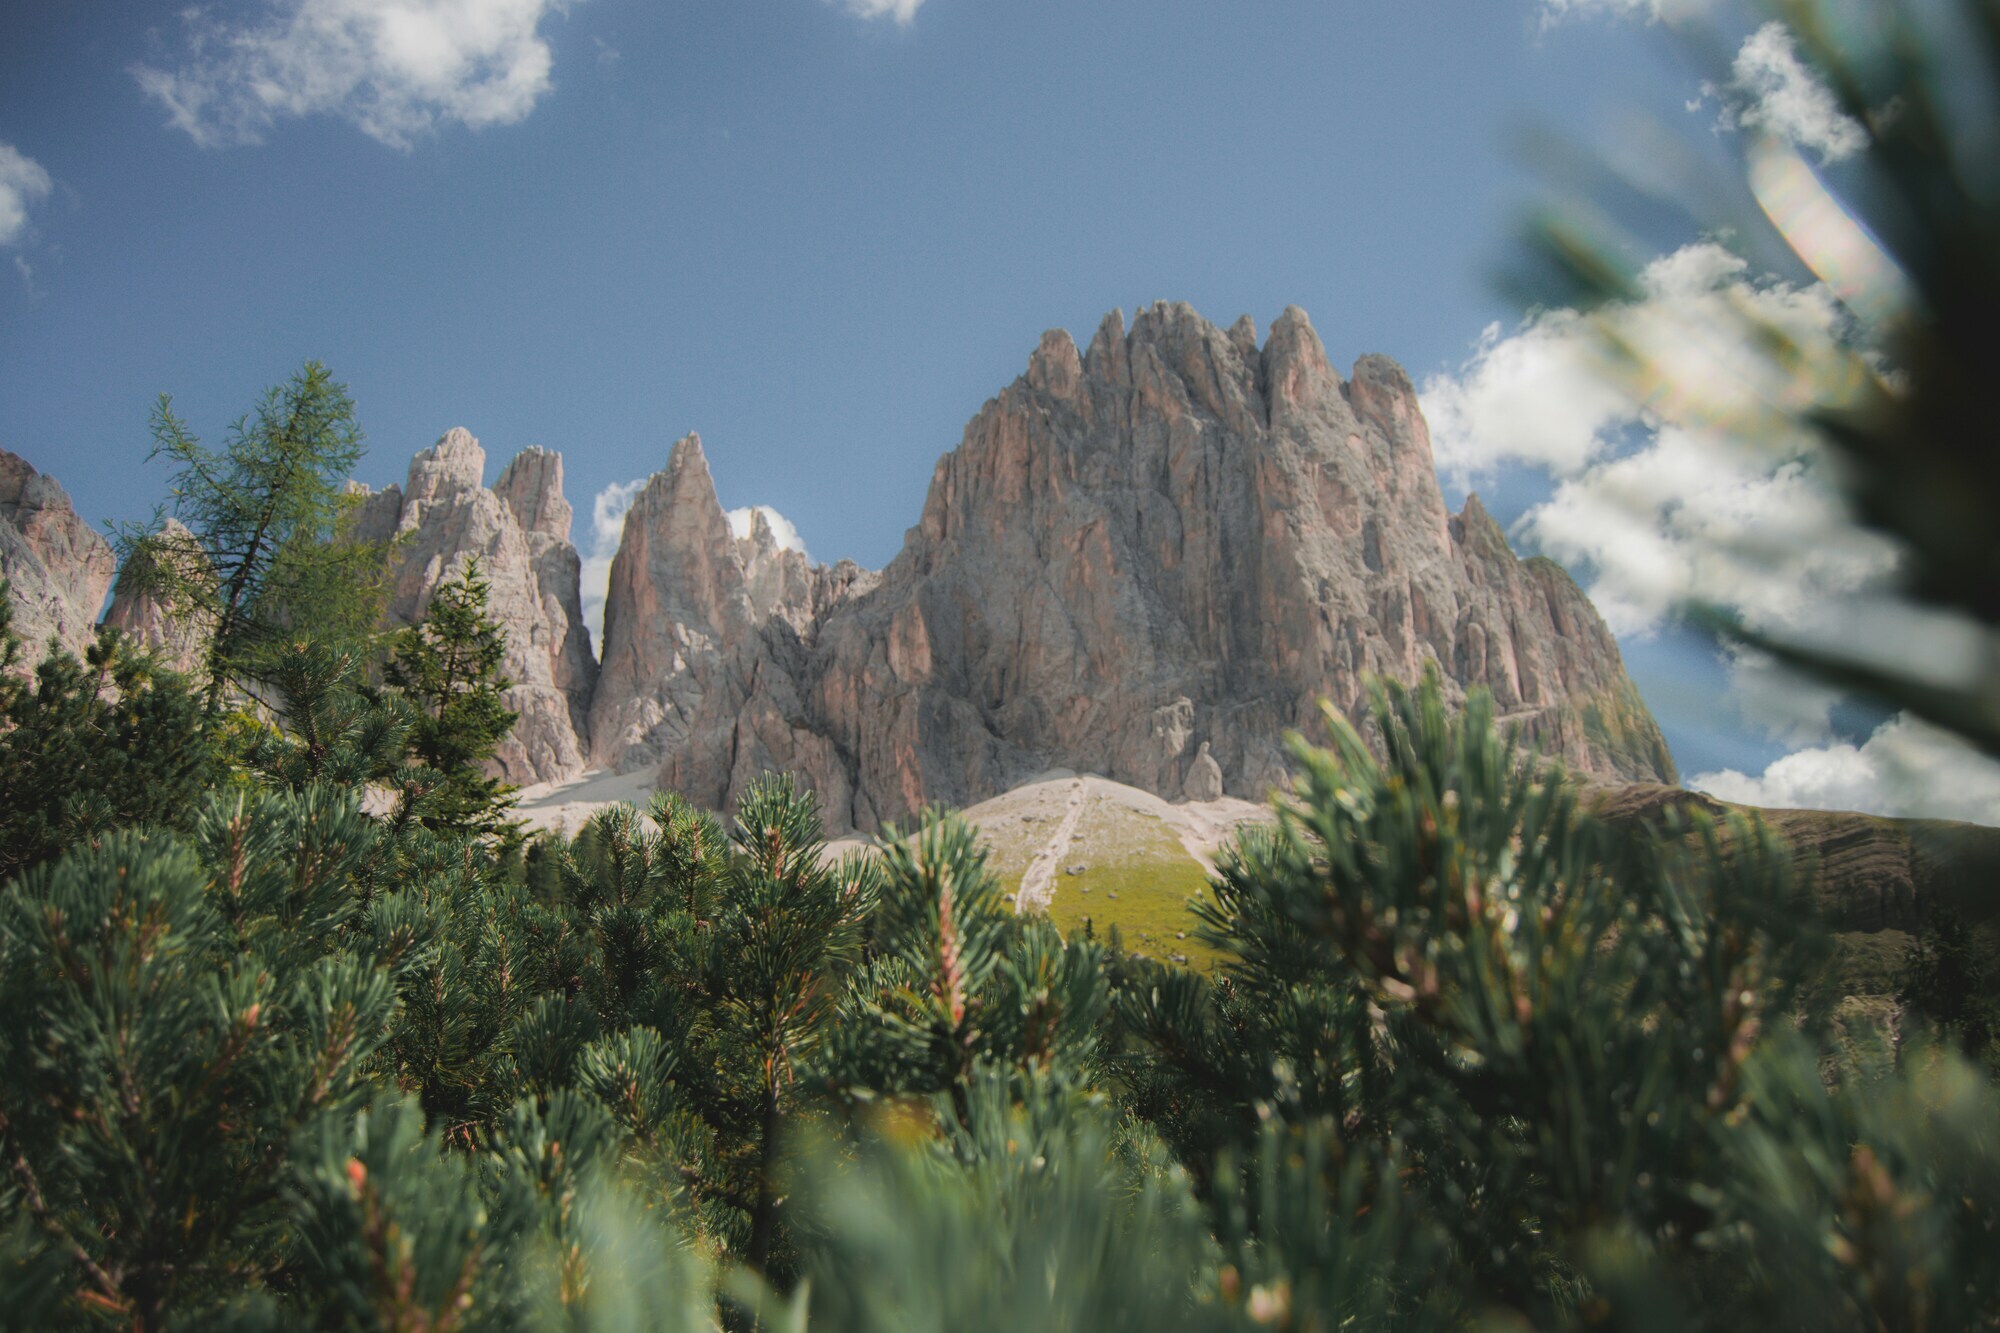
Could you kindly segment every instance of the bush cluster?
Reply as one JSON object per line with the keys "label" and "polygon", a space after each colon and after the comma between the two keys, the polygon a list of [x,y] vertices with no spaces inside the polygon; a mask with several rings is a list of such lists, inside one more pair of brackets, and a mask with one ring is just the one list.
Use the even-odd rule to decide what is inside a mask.
{"label": "bush cluster", "polygon": [[[444,602],[460,628],[405,639],[399,689],[303,653],[274,707],[211,716],[196,688],[117,642],[9,688],[0,740],[8,865],[0,921],[0,1323],[18,1327],[506,1329],[925,1328],[1972,1328],[2000,1320],[2000,1269],[1989,1262],[2000,1208],[2000,1096],[1954,1043],[1912,1040],[1869,1068],[1826,1061],[1807,995],[1816,944],[1785,848],[1748,821],[1614,836],[1580,808],[1574,784],[1503,737],[1484,698],[1449,715],[1434,684],[1379,689],[1369,737],[1330,717],[1331,749],[1298,748],[1299,779],[1277,822],[1225,854],[1201,931],[1223,960],[1212,979],[1075,938],[1007,909],[971,828],[941,811],[847,859],[828,856],[815,798],[778,776],[746,793],[727,827],[673,795],[600,813],[576,838],[521,842],[504,823],[504,793],[452,776],[492,751],[497,715],[438,693],[438,637],[492,646],[464,597]],[[66,774],[37,756],[88,756]]]}

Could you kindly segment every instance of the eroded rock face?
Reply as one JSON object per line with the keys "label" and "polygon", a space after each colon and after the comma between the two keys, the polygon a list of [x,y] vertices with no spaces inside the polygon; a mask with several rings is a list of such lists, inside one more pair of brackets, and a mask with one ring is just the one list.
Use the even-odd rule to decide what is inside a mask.
{"label": "eroded rock face", "polygon": [[530,784],[574,776],[584,768],[588,711],[597,671],[581,612],[579,555],[570,541],[571,508],[563,494],[561,455],[530,447],[511,460],[491,490],[482,485],[486,457],[476,438],[456,428],[413,459],[405,487],[361,494],[354,530],[364,540],[400,539],[388,610],[396,620],[412,624],[421,618],[437,586],[475,557],[490,585],[490,612],[506,630],[508,650],[503,669],[515,683],[505,698],[520,718],[496,755],[496,767],[507,782]]}
{"label": "eroded rock face", "polygon": [[1435,665],[1453,698],[1484,685],[1531,738],[1588,775],[1673,781],[1672,762],[1599,617],[1559,567],[1515,558],[1476,500],[1454,517],[1444,506],[1413,385],[1392,361],[1368,356],[1343,379],[1300,311],[1287,310],[1260,349],[1248,319],[1223,332],[1180,304],[1146,309],[1129,332],[1114,313],[1082,355],[1064,332],[1045,335],[1025,375],[987,404],[936,470],[921,521],[882,576],[814,569],[759,530],[732,542],[697,440],[685,439],[630,512],[607,603],[605,668],[592,713],[593,760],[627,769],[658,763],[662,782],[721,807],[762,767],[797,770],[821,790],[831,823],[871,830],[935,801],[967,806],[1059,766],[1166,793],[1180,793],[1204,747],[1226,793],[1257,798],[1286,775],[1285,732],[1317,733],[1320,698],[1357,712],[1369,672],[1413,681]]}
{"label": "eroded rock face", "polygon": [[1166,794],[1180,791],[1194,744],[1206,742],[1229,794],[1257,798],[1285,778],[1287,730],[1318,734],[1317,700],[1358,712],[1369,672],[1414,681],[1434,663],[1454,699],[1483,684],[1532,739],[1584,771],[1609,778],[1673,780],[1665,744],[1624,672],[1613,639],[1580,591],[1553,565],[1517,561],[1476,501],[1457,517],[1446,512],[1413,385],[1393,361],[1367,356],[1343,379],[1299,310],[1285,311],[1260,350],[1247,319],[1225,333],[1182,304],[1143,310],[1129,333],[1114,313],[1081,356],[1066,333],[1046,334],[1025,375],[988,404],[938,466],[922,519],[877,589],[826,624],[813,702],[829,736],[855,761],[856,819],[862,826],[906,814],[924,799],[969,804],[1058,764]]}
{"label": "eroded rock face", "polygon": [[665,470],[653,476],[628,510],[607,593],[603,663],[590,720],[593,764],[629,771],[657,766],[661,784],[713,809],[727,809],[744,786],[769,770],[801,773],[824,797],[836,827],[846,824],[853,802],[847,764],[812,721],[806,689],[817,627],[832,610],[872,584],[872,578],[848,561],[830,568],[811,565],[801,552],[782,549],[760,513],[745,538],[734,538],[717,496],[700,440],[691,434],[674,444]]}
{"label": "eroded rock face", "polygon": [[10,583],[14,631],[23,643],[20,667],[30,670],[40,659],[52,635],[79,656],[89,645],[117,564],[109,543],[78,515],[62,486],[11,452],[0,450],[0,575]]}
{"label": "eroded rock face", "polygon": [[1225,794],[1220,767],[1210,753],[1210,743],[1204,741],[1189,767],[1182,792],[1189,801],[1208,802],[1218,800]]}

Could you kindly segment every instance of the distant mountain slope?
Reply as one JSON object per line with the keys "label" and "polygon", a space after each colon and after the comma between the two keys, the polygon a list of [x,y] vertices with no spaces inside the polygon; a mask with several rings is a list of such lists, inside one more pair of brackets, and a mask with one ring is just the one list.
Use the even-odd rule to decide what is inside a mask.
{"label": "distant mountain slope", "polygon": [[1732,808],[1747,809],[1784,837],[1815,868],[1817,900],[1823,917],[1835,930],[1867,933],[1915,930],[1931,905],[1943,905],[1973,925],[2000,918],[2000,829],[1941,820],[1891,818],[1851,812],[1732,807],[1705,794],[1650,784],[1636,784],[1593,792],[1594,807],[1611,823],[1628,826],[1661,821],[1670,810],[1718,815]]}

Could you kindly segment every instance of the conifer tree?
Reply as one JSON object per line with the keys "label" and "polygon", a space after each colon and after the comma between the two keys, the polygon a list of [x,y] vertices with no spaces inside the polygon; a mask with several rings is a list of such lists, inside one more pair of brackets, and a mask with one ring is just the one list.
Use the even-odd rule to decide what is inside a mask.
{"label": "conifer tree", "polygon": [[2000,1040],[2000,999],[1996,999],[1995,969],[1972,930],[1948,907],[1933,903],[1898,976],[1898,998],[1906,1007],[1910,1018],[1956,1040],[1966,1055],[1974,1060],[1993,1057],[1996,1040]]}
{"label": "conifer tree", "polygon": [[473,559],[458,574],[439,583],[420,622],[397,635],[384,676],[415,709],[409,736],[409,751],[435,778],[425,791],[420,820],[428,827],[449,827],[477,833],[495,833],[507,827],[512,790],[483,770],[517,719],[502,698],[513,682],[501,671],[506,650],[505,629],[487,612],[491,588]]}
{"label": "conifer tree", "polygon": [[293,790],[321,780],[350,787],[392,779],[403,766],[415,720],[400,699],[366,688],[362,676],[365,664],[356,651],[317,637],[291,637],[267,650],[263,669],[270,706],[270,722],[238,717],[234,730],[243,763],[272,783]]}
{"label": "conifer tree", "polygon": [[0,1149],[10,1167],[0,1204],[31,1221],[42,1254],[64,1271],[77,1309],[108,1315],[133,1328],[155,1329],[270,1277],[281,1258],[284,1174],[294,1134],[319,1113],[336,1112],[362,1087],[361,1072],[394,1000],[385,977],[363,959],[327,950],[348,896],[349,858],[299,853],[360,836],[365,821],[350,803],[313,815],[282,797],[274,807],[211,814],[223,835],[205,846],[245,853],[209,866],[187,844],[120,831],[19,878],[0,893],[0,989],[10,1020],[0,1042]]}
{"label": "conifer tree", "polygon": [[118,542],[129,588],[158,596],[176,617],[206,627],[205,696],[210,714],[219,712],[227,690],[247,688],[263,676],[263,652],[286,627],[310,626],[322,635],[371,633],[380,610],[382,548],[341,539],[342,485],[363,452],[353,401],[322,364],[310,360],[283,385],[268,390],[251,414],[235,422],[221,450],[207,448],[172,411],[171,399],[163,395],[153,413],[154,456],[172,464],[173,513],[182,526],[147,532],[124,531]]}
{"label": "conifer tree", "polygon": [[114,629],[101,630],[81,661],[54,645],[26,680],[17,673],[23,647],[13,632],[7,585],[0,580],[0,881],[115,827],[148,824],[182,825],[199,797],[211,766],[201,707],[186,681],[131,645]]}

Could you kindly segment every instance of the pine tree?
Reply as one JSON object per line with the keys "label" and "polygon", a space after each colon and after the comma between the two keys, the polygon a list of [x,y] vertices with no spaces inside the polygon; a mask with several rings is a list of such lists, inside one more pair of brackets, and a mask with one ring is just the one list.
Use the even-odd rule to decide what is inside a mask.
{"label": "pine tree", "polygon": [[268,723],[243,715],[232,721],[241,763],[275,785],[294,790],[323,781],[351,787],[392,780],[402,769],[416,720],[401,700],[367,688],[362,680],[365,664],[356,651],[318,638],[293,637],[267,650],[263,668],[270,709]]}
{"label": "pine tree", "polygon": [[[294,1134],[315,1115],[336,1112],[361,1088],[361,1072],[393,1000],[385,977],[363,959],[328,950],[353,866],[348,857],[300,854],[364,835],[352,804],[315,814],[282,799],[276,804],[209,814],[219,834],[205,849],[249,852],[206,865],[187,844],[120,831],[30,873],[0,892],[0,991],[11,1020],[0,1042],[0,1149],[11,1167],[4,1190],[5,1211],[29,1218],[44,1255],[66,1272],[76,1307],[150,1330],[269,1278],[282,1255],[283,1177]],[[241,907],[233,918],[220,910],[211,883]]]}
{"label": "pine tree", "polygon": [[1301,779],[1278,824],[1226,854],[1203,930],[1226,956],[1216,980],[1110,953],[1006,912],[969,827],[935,814],[867,860],[830,861],[813,800],[782,779],[746,792],[730,834],[674,796],[601,814],[532,891],[483,838],[360,814],[361,787],[316,780],[237,784],[194,809],[186,835],[113,832],[0,891],[0,1202],[0,1317],[51,1326],[710,1328],[1465,1328],[1500,1320],[1616,1328],[1970,1327],[2000,1318],[2000,1290],[1984,1258],[2000,1209],[1995,1085],[1954,1053],[1911,1046],[1900,1069],[1826,1082],[1797,991],[1813,960],[1781,849],[1748,823],[1614,835],[1581,809],[1571,781],[1497,733],[1485,698],[1450,716],[1435,682],[1377,693],[1369,735],[1336,719],[1331,753],[1300,747]]}
{"label": "pine tree", "polygon": [[384,676],[416,710],[409,738],[410,754],[429,770],[434,780],[424,788],[418,819],[427,826],[490,834],[510,828],[511,788],[483,771],[519,716],[506,707],[503,695],[514,683],[501,670],[506,651],[505,629],[488,613],[490,586],[473,559],[458,574],[439,583],[420,622],[397,636]]}
{"label": "pine tree", "polygon": [[1931,906],[1899,974],[1897,999],[1906,1006],[1909,1017],[1953,1038],[1969,1059],[1989,1058],[2000,1035],[2000,1001],[1996,1001],[1994,969],[1976,937],[1957,914],[1941,904]]}
{"label": "pine tree", "polygon": [[184,680],[135,648],[115,630],[101,630],[81,662],[57,646],[36,665],[31,682],[16,674],[22,646],[13,633],[7,585],[0,580],[0,881],[113,828],[151,824],[183,825],[211,769],[200,703]]}

